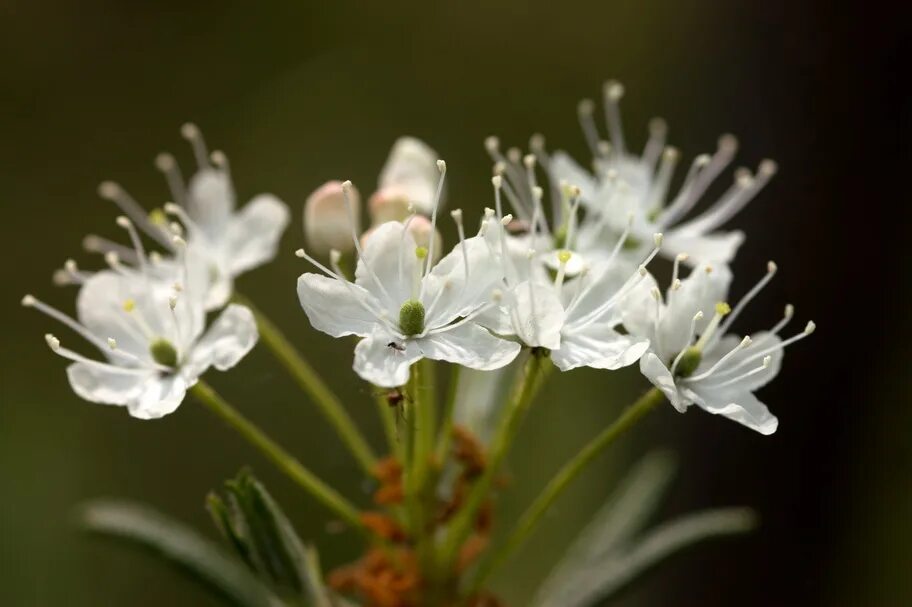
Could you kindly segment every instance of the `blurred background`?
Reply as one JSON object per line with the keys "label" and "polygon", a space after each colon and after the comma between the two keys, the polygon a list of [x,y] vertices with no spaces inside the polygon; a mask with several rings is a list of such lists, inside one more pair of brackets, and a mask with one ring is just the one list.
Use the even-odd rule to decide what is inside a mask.
{"label": "blurred background", "polygon": [[[189,170],[191,157],[177,130],[187,120],[198,122],[212,147],[227,151],[241,199],[269,190],[289,203],[296,214],[277,262],[241,279],[240,287],[281,324],[339,392],[376,445],[382,444],[369,389],[351,378],[351,345],[310,330],[295,298],[294,278],[306,268],[291,252],[302,243],[300,209],[309,192],[328,178],[350,178],[367,195],[394,139],[404,133],[424,138],[447,160],[450,203],[475,212],[489,202],[489,162],[481,146],[485,135],[498,134],[506,145],[524,145],[536,130],[582,159],[585,149],[574,114],[579,98],[598,95],[603,79],[620,78],[628,90],[622,107],[628,138],[642,145],[649,117],[660,114],[670,123],[670,140],[688,157],[714,148],[718,134],[731,131],[741,138],[740,162],[753,167],[765,156],[778,160],[781,171],[759,198],[729,224],[750,234],[735,264],[735,294],[744,294],[774,257],[781,272],[748,313],[744,329],[771,326],[787,301],[818,323],[818,333],[789,352],[780,379],[759,393],[780,418],[780,431],[767,438],[698,411],[681,416],[665,406],[579,482],[497,583],[504,596],[519,606],[610,490],[617,473],[655,444],[676,452],[681,467],[663,517],[711,506],[755,506],[763,523],[753,536],[703,545],[668,561],[617,599],[621,605],[912,605],[912,471],[909,348],[908,189],[910,104],[900,85],[909,75],[909,14],[889,15],[869,3],[779,2],[646,1],[488,2],[155,2],[8,0],[0,5],[0,181],[4,219],[0,428],[0,602],[4,605],[216,605],[205,592],[154,558],[79,533],[73,526],[73,507],[90,497],[121,496],[144,501],[215,536],[202,504],[206,492],[249,462],[289,512],[302,536],[315,540],[329,567],[354,557],[348,538],[327,530],[324,513],[189,398],[177,413],[155,423],[132,420],[124,411],[81,402],[68,388],[62,362],[49,353],[41,337],[54,323],[17,305],[27,291],[71,311],[73,292],[51,286],[51,272],[71,255],[87,268],[100,262],[79,251],[84,233],[117,235],[115,207],[94,195],[99,180],[116,179],[149,208],[164,201],[167,191],[151,160],[161,150],[175,151]],[[500,520],[510,520],[567,457],[645,387],[635,368],[615,374],[580,372],[556,377],[533,411],[509,465],[513,485],[500,502]],[[359,475],[318,414],[265,352],[258,349],[233,373],[211,376],[211,382],[316,471],[362,503],[369,501]]]}

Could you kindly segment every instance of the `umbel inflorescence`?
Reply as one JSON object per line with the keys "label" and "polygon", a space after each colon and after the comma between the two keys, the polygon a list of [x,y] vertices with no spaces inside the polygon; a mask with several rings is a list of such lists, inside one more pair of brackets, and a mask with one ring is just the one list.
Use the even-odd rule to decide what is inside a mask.
{"label": "umbel inflorescence", "polygon": [[[70,259],[54,275],[56,283],[77,288],[75,318],[27,294],[21,303],[51,316],[100,351],[92,357],[77,353],[54,334],[45,335],[51,350],[70,361],[66,375],[76,395],[93,402],[124,406],[133,417],[150,420],[176,411],[188,392],[237,430],[298,484],[365,539],[364,557],[323,576],[315,553],[295,535],[283,512],[248,472],[228,484],[224,497],[211,496],[208,504],[218,526],[249,569],[232,570],[233,579],[249,576],[247,591],[213,573],[208,581],[238,603],[389,606],[501,604],[486,588],[491,575],[520,548],[553,502],[599,453],[663,399],[682,414],[694,405],[766,435],[775,432],[779,421],[753,393],[778,375],[785,348],[815,331],[813,321],[787,338],[780,336],[795,314],[792,305],[770,329],[742,335],[733,326],[778,270],[774,262],[743,297],[730,299],[731,264],[745,234],[719,230],[774,176],[775,163],[764,160],[756,170],[735,169],[731,186],[715,200],[704,201],[711,184],[723,177],[737,150],[735,138],[725,134],[713,154],[695,157],[677,188],[672,186],[680,152],[665,144],[666,124],[654,119],[642,154],[631,151],[620,120],[621,84],[610,82],[603,88],[607,140],[597,126],[594,101],[581,102],[578,116],[592,157],[585,169],[564,152],[547,150],[543,136],[532,136],[528,154],[514,148],[503,151],[494,136],[484,143],[494,163],[490,205],[479,216],[444,206],[447,165],[424,143],[406,136],[396,142],[366,207],[371,225],[363,229],[361,195],[351,182],[330,181],[315,190],[303,208],[306,247],[296,251],[314,270],[298,277],[297,296],[312,327],[333,337],[354,339],[354,373],[376,388],[377,409],[388,440],[381,457],[368,444],[337,397],[278,328],[235,289],[235,277],[273,259],[290,216],[287,206],[272,195],[259,195],[238,211],[227,158],[222,152],[209,153],[196,126],[183,126],[198,168],[186,182],[173,156],[162,153],[155,162],[166,178],[172,201],[145,210],[119,185],[105,181],[98,191],[123,211],[116,224],[126,232],[128,245],[88,235],[84,248],[103,256],[105,268],[86,272]],[[503,488],[503,462],[537,393],[554,367],[565,373],[583,366],[609,371],[635,365],[654,387],[595,436],[542,491],[502,542],[490,544],[495,494]],[[356,506],[268,437],[201,379],[210,366],[225,372],[240,362],[260,338],[315,403],[374,484],[372,509]],[[746,529],[746,517],[723,512],[694,524],[637,561],[635,546],[603,544],[572,550],[538,594],[537,604],[588,605],[604,597],[658,557],[692,540]],[[124,533],[124,519],[140,525],[138,512],[98,505],[88,519],[91,526],[109,533]],[[670,279],[661,286],[652,273],[663,258],[671,262]],[[451,221],[458,241],[445,248],[438,226]],[[159,544],[168,533],[137,533],[131,535]],[[439,392],[435,378],[445,366],[450,384]],[[596,520],[585,537],[602,537]]]}

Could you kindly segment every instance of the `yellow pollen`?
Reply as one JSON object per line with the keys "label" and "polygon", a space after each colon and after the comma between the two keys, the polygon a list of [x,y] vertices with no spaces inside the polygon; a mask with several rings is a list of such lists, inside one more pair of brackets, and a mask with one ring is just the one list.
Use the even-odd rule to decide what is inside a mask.
{"label": "yellow pollen", "polygon": [[418,246],[415,250],[415,254],[418,259],[425,259],[428,254],[428,249],[423,246]]}
{"label": "yellow pollen", "polygon": [[568,263],[572,256],[571,252],[567,250],[563,250],[558,253],[558,259],[560,263],[564,264]]}
{"label": "yellow pollen", "polygon": [[728,303],[724,302],[718,302],[715,306],[715,312],[721,316],[725,316],[731,312],[731,309]]}
{"label": "yellow pollen", "polygon": [[131,298],[126,300],[125,300],[123,304],[123,310],[128,313],[133,311],[135,308],[135,300]]}
{"label": "yellow pollen", "polygon": [[167,221],[167,217],[162,209],[156,208],[149,212],[148,217],[149,221],[154,225],[158,226],[162,226],[166,225]]}

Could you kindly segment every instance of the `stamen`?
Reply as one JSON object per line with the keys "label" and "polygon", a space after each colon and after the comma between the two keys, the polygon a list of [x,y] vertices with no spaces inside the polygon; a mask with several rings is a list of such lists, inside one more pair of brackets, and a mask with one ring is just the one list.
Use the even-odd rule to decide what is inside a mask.
{"label": "stamen", "polygon": [[565,242],[565,246],[568,248],[575,248],[575,240],[577,224],[577,216],[581,198],[581,192],[580,188],[576,186],[572,186],[571,192],[572,198],[570,210],[567,222],[567,226]]}
{"label": "stamen", "polygon": [[[727,134],[720,137],[716,153],[710,159],[703,155],[697,157],[692,168],[693,180],[686,179],[678,195],[672,204],[662,215],[659,219],[659,223],[664,226],[671,225],[684,216],[696,203],[713,181],[730,162],[737,150],[737,140],[733,135]],[[703,169],[695,171],[693,169]]]}
{"label": "stamen", "polygon": [[133,245],[140,269],[143,274],[146,274],[147,261],[145,251],[138,233],[130,220],[126,216],[121,216],[116,219],[117,225],[126,230]]}
{"label": "stamen", "polygon": [[688,335],[687,346],[683,348],[675,358],[670,371],[672,376],[674,377],[681,361],[687,352],[691,343],[696,335],[696,324],[705,317],[702,311],[698,311],[692,318]]}
{"label": "stamen", "polygon": [[677,149],[673,147],[666,147],[661,156],[661,160],[657,174],[647,197],[646,211],[651,213],[660,212],[664,204],[671,180],[680,155]]}
{"label": "stamen", "polygon": [[734,372],[745,367],[752,362],[762,358],[779,350],[783,350],[788,346],[809,336],[816,330],[816,325],[813,321],[809,321],[802,332],[782,341],[778,344],[771,346],[760,351],[742,361],[737,365],[725,371],[726,375]]}
{"label": "stamen", "polygon": [[584,99],[579,102],[577,110],[579,122],[588,146],[593,157],[599,157],[598,143],[600,138],[593,116],[595,105],[591,99]]}
{"label": "stamen", "polygon": [[[165,212],[179,219],[183,226],[188,230],[191,235],[200,234],[204,233],[198,225],[192,219],[183,207],[172,202],[167,202],[162,206]],[[172,223],[169,225],[172,235],[179,237],[183,235],[183,230],[179,224]]]}
{"label": "stamen", "polygon": [[699,381],[707,378],[719,369],[735,355],[742,350],[750,345],[753,342],[749,336],[745,336],[738,345],[733,348],[706,371],[705,372],[695,376],[687,378],[687,381]]}
{"label": "stamen", "polygon": [[622,123],[620,115],[619,102],[624,94],[624,88],[622,84],[616,81],[609,81],[605,83],[603,90],[605,115],[612,144],[618,156],[622,157],[626,155],[626,149],[623,134]]}
{"label": "stamen", "polygon": [[[440,174],[438,181],[435,197],[432,209],[431,224],[431,228],[427,247],[429,251],[433,251],[436,232],[436,223],[437,213],[439,208],[441,195],[446,174],[446,163],[442,160],[437,160],[436,166]],[[430,272],[432,264],[432,255],[428,255],[426,262],[425,261],[424,277],[427,277]],[[423,282],[422,284],[422,293],[423,291]]]}
{"label": "stamen", "polygon": [[772,356],[768,355],[763,358],[761,366],[746,372],[741,375],[725,380],[720,383],[716,383],[709,379],[714,388],[720,388],[740,382],[747,378],[757,374],[767,369],[771,364]]}
{"label": "stamen", "polygon": [[21,303],[24,307],[33,308],[65,325],[98,348],[104,350],[106,346],[105,342],[76,320],[53,307],[41,301],[28,293],[22,298]]}
{"label": "stamen", "polygon": [[667,132],[667,125],[663,119],[656,117],[649,122],[648,129],[650,135],[642,155],[642,161],[652,170],[653,170],[665,143]]}
{"label": "stamen", "polygon": [[181,136],[190,143],[199,168],[200,169],[210,168],[207,148],[205,142],[199,129],[195,124],[187,122],[181,128]]}
{"label": "stamen", "polygon": [[143,208],[118,184],[112,181],[103,181],[98,188],[98,195],[102,198],[113,202],[138,226],[151,237],[157,240],[167,247],[167,243],[150,222]]}
{"label": "stamen", "polygon": [[469,267],[467,251],[467,247],[465,242],[465,238],[462,209],[453,209],[450,214],[456,224],[460,246],[462,253],[464,265],[464,277],[467,286],[469,277]]}
{"label": "stamen", "polygon": [[775,262],[769,261],[767,265],[767,272],[741,300],[737,304],[720,328],[720,333],[724,334],[738,316],[747,306],[763,289],[771,280],[776,273],[777,267]]}
{"label": "stamen", "polygon": [[186,190],[182,175],[179,166],[172,155],[168,153],[160,153],[155,160],[155,165],[158,170],[163,173],[169,188],[172,199],[181,204],[185,204],[186,198]]}
{"label": "stamen", "polygon": [[673,264],[672,283],[679,282],[678,279],[679,273],[680,263],[686,261],[689,257],[688,253],[679,253],[675,258]]}
{"label": "stamen", "polygon": [[352,188],[351,180],[347,180],[342,183],[343,198],[347,209],[353,242],[359,259],[364,265],[372,279],[386,299],[389,306],[396,308],[397,304],[391,297],[366,259],[358,237],[356,226],[356,219],[350,193]]}

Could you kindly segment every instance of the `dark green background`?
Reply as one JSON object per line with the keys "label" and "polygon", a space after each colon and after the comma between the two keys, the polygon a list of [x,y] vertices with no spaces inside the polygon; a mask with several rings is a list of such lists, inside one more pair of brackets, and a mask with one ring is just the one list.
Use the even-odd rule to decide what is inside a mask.
{"label": "dark green background", "polygon": [[[552,145],[583,153],[574,115],[577,99],[597,94],[603,78],[618,77],[628,86],[623,108],[629,139],[641,143],[647,119],[662,114],[671,124],[671,139],[688,157],[710,149],[723,130],[742,136],[741,161],[753,166],[766,155],[780,161],[781,175],[734,223],[751,234],[737,262],[736,293],[748,289],[770,255],[780,263],[780,275],[751,311],[752,329],[773,323],[787,300],[819,322],[819,334],[790,353],[780,380],[761,394],[782,420],[779,433],[768,439],[697,412],[681,417],[666,407],[561,501],[545,527],[498,583],[518,606],[610,489],[611,471],[655,442],[680,453],[683,467],[665,515],[707,506],[756,505],[765,525],[753,538],[704,547],[674,560],[623,597],[629,605],[897,605],[909,602],[910,524],[908,322],[904,304],[909,274],[898,240],[908,216],[909,107],[898,87],[908,72],[908,15],[875,24],[862,7],[836,10],[821,2],[424,2],[79,2],[13,0],[0,5],[0,197],[2,201],[3,339],[0,349],[0,603],[7,605],[209,605],[213,600],[155,560],[78,534],[70,523],[74,504],[100,495],[140,498],[209,532],[202,496],[245,463],[251,463],[332,566],[353,556],[348,538],[327,532],[322,512],[189,399],[176,414],[156,423],[132,420],[121,410],[82,403],[67,388],[62,362],[48,352],[41,335],[58,326],[17,306],[26,291],[71,310],[73,293],[50,285],[51,271],[72,255],[86,267],[99,263],[78,250],[86,232],[117,235],[114,206],[94,196],[98,181],[115,178],[149,208],[165,199],[166,190],[151,161],[164,148],[191,160],[177,132],[182,121],[196,120],[212,145],[228,152],[241,198],[272,190],[292,207],[295,217],[277,262],[240,280],[240,286],[287,329],[380,445],[368,389],[352,378],[350,343],[310,331],[295,299],[294,280],[305,267],[290,253],[301,244],[300,208],[309,191],[329,178],[350,178],[367,193],[395,136],[412,133],[429,141],[448,162],[451,203],[476,212],[489,201],[489,165],[480,143],[489,133],[521,146],[535,130],[547,134]],[[557,377],[530,417],[510,465],[515,484],[500,505],[507,521],[568,455],[644,386],[634,370],[615,374],[580,372]],[[359,475],[316,413],[264,351],[256,350],[233,374],[212,374],[212,382],[327,480],[366,503]]]}

